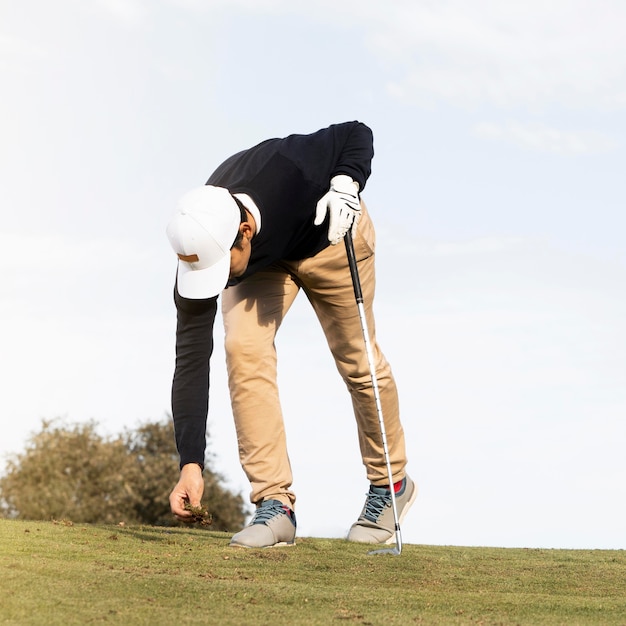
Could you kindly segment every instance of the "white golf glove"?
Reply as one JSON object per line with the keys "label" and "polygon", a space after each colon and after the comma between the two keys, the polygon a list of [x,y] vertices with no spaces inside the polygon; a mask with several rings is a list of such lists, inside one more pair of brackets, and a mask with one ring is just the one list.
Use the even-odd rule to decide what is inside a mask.
{"label": "white golf glove", "polygon": [[329,223],[328,238],[331,244],[335,245],[343,239],[348,229],[352,228],[352,236],[356,234],[356,228],[361,215],[360,208],[360,202],[358,194],[359,184],[351,179],[348,175],[341,174],[333,177],[331,181],[330,189],[317,203],[314,225],[318,226],[323,223],[327,213],[329,213]]}

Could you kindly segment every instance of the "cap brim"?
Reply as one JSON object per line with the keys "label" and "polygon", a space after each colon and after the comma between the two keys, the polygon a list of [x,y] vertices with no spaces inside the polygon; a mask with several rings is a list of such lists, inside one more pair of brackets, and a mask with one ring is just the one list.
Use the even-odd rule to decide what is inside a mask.
{"label": "cap brim", "polygon": [[230,254],[225,254],[223,258],[216,263],[209,267],[204,269],[193,269],[189,263],[179,260],[178,264],[177,281],[177,288],[178,292],[183,298],[192,299],[205,299],[214,297],[220,294],[225,288],[229,279],[230,269]]}

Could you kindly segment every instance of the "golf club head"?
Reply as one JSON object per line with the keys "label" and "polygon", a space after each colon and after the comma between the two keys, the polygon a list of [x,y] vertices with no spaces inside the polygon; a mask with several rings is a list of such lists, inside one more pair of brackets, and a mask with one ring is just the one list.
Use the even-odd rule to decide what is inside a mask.
{"label": "golf club head", "polygon": [[379,549],[371,551],[370,551],[366,554],[370,555],[391,554],[389,555],[399,556],[401,553],[401,549],[396,546],[392,548]]}
{"label": "golf club head", "polygon": [[403,543],[399,525],[396,525],[396,533],[395,537],[396,541],[395,546],[390,548],[385,548],[373,550],[368,552],[368,556],[369,555],[389,554],[395,556],[399,556],[401,555]]}

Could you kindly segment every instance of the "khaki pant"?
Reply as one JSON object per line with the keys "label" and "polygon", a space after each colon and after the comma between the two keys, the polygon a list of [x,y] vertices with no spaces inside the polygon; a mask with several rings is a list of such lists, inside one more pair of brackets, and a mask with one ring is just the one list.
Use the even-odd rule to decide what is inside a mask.
{"label": "khaki pant", "polygon": [[[252,486],[251,501],[256,504],[271,497],[293,507],[296,495],[291,491],[292,476],[277,385],[276,354],[274,339],[283,319],[301,288],[306,294],[320,322],[338,369],[350,392],[357,424],[361,454],[370,482],[376,485],[389,484],[369,367],[344,242],[321,251],[315,257],[298,261],[280,262],[251,276],[238,285],[225,290],[222,298],[226,354],[231,400],[238,440],[240,462]],[[403,429],[400,423],[397,390],[391,370],[375,339],[375,325],[372,310],[375,286],[374,252],[375,232],[366,208],[363,204],[363,209],[354,243],[376,371],[394,482],[404,478],[406,461]],[[306,369],[306,363],[293,365]]]}

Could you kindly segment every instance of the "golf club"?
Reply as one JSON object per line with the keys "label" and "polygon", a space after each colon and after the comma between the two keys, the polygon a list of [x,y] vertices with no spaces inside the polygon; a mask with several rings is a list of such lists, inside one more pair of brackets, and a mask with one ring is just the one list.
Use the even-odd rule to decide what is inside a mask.
{"label": "golf club", "polygon": [[395,529],[396,544],[394,548],[379,549],[368,552],[368,554],[385,554],[400,555],[402,550],[402,541],[394,488],[394,484],[390,460],[383,414],[380,398],[375,366],[370,340],[363,299],[352,238],[351,230],[348,230],[345,236],[345,245],[351,274],[355,297],[360,319],[371,378],[381,435],[384,454],[387,469]]}

